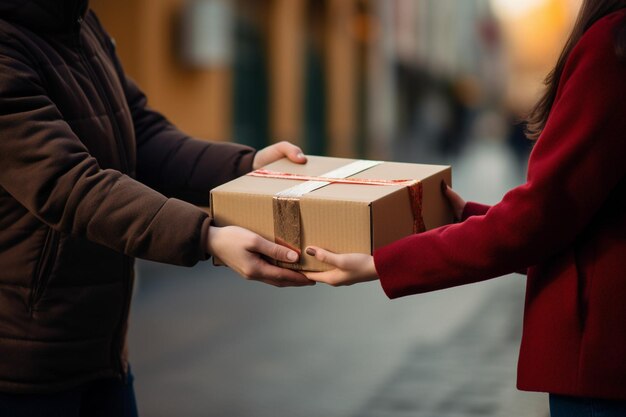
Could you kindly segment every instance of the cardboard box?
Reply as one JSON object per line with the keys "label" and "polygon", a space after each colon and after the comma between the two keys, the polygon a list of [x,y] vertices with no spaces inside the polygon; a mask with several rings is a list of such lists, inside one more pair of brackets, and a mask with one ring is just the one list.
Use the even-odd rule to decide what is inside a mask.
{"label": "cardboard box", "polygon": [[[453,218],[450,206],[440,190],[442,180],[451,185],[451,168],[447,166],[427,165],[387,162],[357,161],[349,159],[309,156],[307,164],[299,165],[284,159],[264,167],[265,172],[270,171],[269,177],[244,176],[211,190],[211,212],[216,226],[236,225],[252,230],[269,240],[290,246],[301,253],[300,264],[284,265],[294,269],[317,271],[330,269],[303,251],[309,245],[316,245],[338,253],[358,252],[371,254],[376,249],[413,233],[437,227],[451,222]],[[359,171],[352,174],[347,181],[374,180],[413,180],[414,185],[377,185],[370,183],[316,183],[315,178],[306,181],[283,177],[285,173],[301,176],[312,177],[343,175],[355,170]],[[310,189],[302,192],[302,187]],[[413,210],[418,211],[414,217]]]}

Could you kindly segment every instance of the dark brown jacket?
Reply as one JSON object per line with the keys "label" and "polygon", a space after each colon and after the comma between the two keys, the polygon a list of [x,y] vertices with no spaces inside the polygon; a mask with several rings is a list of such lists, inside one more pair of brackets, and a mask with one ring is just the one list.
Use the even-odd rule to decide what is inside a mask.
{"label": "dark brown jacket", "polygon": [[126,77],[116,57],[113,44],[84,0],[0,0],[0,392],[47,392],[66,389],[100,377],[120,377],[126,374],[125,335],[133,278],[133,259],[137,257],[179,265],[191,265],[206,258],[204,247],[209,225],[206,213],[190,203],[207,205],[208,189],[251,170],[253,151],[245,146],[192,140],[147,106],[145,97],[133,82]]}

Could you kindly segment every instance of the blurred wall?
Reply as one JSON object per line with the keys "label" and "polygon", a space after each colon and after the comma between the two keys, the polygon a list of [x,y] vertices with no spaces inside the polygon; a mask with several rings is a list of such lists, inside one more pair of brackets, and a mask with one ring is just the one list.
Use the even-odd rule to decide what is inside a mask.
{"label": "blurred wall", "polygon": [[581,4],[583,0],[549,0],[535,1],[525,5],[504,0],[492,0],[497,16],[502,23],[504,38],[506,46],[507,86],[505,94],[506,103],[516,114],[524,114],[535,103],[543,89],[543,81],[548,73],[554,66],[559,54],[565,43],[570,32]]}
{"label": "blurred wall", "polygon": [[92,0],[90,3],[111,35],[116,40],[117,50],[127,73],[133,78],[148,95],[150,105],[165,114],[169,119],[188,133],[197,137],[216,140],[231,139],[231,95],[232,68],[225,66],[216,66],[209,69],[197,69],[186,67],[180,60],[180,18],[184,0]]}
{"label": "blurred wall", "polygon": [[[243,45],[233,53],[233,62],[202,69],[188,68],[180,59],[181,15],[188,0],[92,0],[91,5],[116,41],[118,53],[128,74],[135,79],[148,95],[151,104],[188,133],[202,138],[236,140],[259,147],[280,140],[288,140],[305,146],[307,150],[319,153],[326,152],[338,156],[351,156],[355,154],[356,116],[355,104],[356,79],[355,74],[356,42],[350,29],[355,13],[357,0],[225,0],[221,2],[236,10],[235,21],[247,31],[242,35],[240,26],[234,36],[243,36]],[[266,72],[249,69],[254,53],[249,47],[258,48]],[[253,46],[246,44],[250,31],[256,31],[260,42]],[[321,63],[320,71],[307,71],[311,58]],[[267,118],[267,130],[260,119],[250,112]],[[236,73],[248,78],[235,81]],[[317,16],[316,22],[311,20],[312,13]],[[308,145],[304,143],[309,130]],[[262,93],[250,92],[251,87]]]}
{"label": "blurred wall", "polygon": [[[258,148],[283,139],[299,144],[309,153],[378,159],[410,158],[401,150],[410,145],[421,151],[430,148],[446,152],[461,148],[477,112],[493,109],[507,119],[510,114],[521,115],[534,103],[542,87],[541,81],[555,61],[581,0],[538,0],[528,3],[511,0],[295,0],[94,0],[90,3],[116,41],[119,54],[126,69],[148,95],[151,104],[187,132],[199,138],[238,141]],[[181,56],[188,44],[180,36],[194,18],[181,19],[190,6],[208,6],[211,11],[198,20],[197,30],[208,32],[203,45],[221,50],[224,57],[218,57],[199,67],[190,65]]]}

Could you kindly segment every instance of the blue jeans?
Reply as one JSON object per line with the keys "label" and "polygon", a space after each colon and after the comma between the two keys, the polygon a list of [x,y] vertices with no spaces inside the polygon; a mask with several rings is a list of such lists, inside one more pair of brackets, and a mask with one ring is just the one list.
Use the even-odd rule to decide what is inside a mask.
{"label": "blue jeans", "polygon": [[550,394],[550,409],[551,417],[622,417],[626,416],[626,401],[620,401],[597,399],[578,397],[572,397]]}
{"label": "blue jeans", "polygon": [[84,386],[73,390],[51,394],[14,394],[0,393],[0,416],[5,417],[138,417],[133,385],[133,378],[130,372],[126,383],[116,379],[110,379],[95,381]]}

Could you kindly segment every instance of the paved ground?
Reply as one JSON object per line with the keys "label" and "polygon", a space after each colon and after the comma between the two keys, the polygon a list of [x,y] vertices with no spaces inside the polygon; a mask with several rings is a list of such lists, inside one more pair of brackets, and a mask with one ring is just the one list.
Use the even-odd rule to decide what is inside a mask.
{"label": "paved ground", "polygon": [[[515,275],[483,283],[392,301],[387,300],[377,283],[338,289],[321,286],[301,289],[278,289],[242,280],[227,269],[214,267],[206,263],[190,269],[165,266],[152,263],[141,263],[131,325],[131,354],[141,415],[145,417],[185,416],[274,417],[398,417],[402,416],[439,417],[476,416],[547,417],[547,399],[543,395],[515,391],[515,370],[519,339],[525,278]],[[498,143],[478,143],[455,166],[455,187],[469,198],[494,203],[507,188],[520,181],[519,175],[512,175],[507,150]]]}
{"label": "paved ground", "polygon": [[[523,294],[523,288],[517,283],[510,283],[495,290],[473,315],[467,318],[467,324],[442,343],[419,345],[409,354],[403,364],[354,417],[388,417],[421,416],[443,417],[478,416],[520,417],[525,416],[547,416],[546,395],[522,393],[515,390],[515,362],[518,350],[522,310],[519,301]],[[520,280],[519,276],[506,279]]]}

